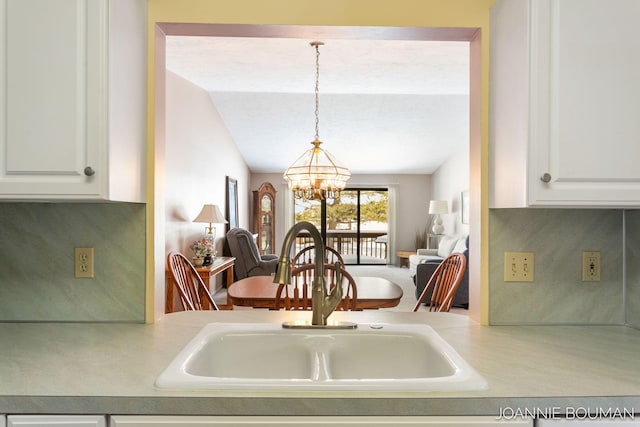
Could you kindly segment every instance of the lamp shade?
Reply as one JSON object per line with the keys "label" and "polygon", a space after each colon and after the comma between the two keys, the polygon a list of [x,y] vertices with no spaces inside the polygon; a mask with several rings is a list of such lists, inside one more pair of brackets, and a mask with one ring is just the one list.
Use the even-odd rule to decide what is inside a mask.
{"label": "lamp shade", "polygon": [[350,173],[347,168],[343,166],[327,151],[320,148],[321,141],[315,140],[312,148],[299,157],[294,164],[285,171],[284,176],[288,181],[290,188],[296,197],[304,199],[313,199],[320,200],[328,197],[332,198],[345,188],[346,182],[350,178]]}
{"label": "lamp shade", "polygon": [[227,223],[227,221],[224,217],[217,205],[205,204],[198,215],[192,222],[213,223]]}
{"label": "lamp shade", "polygon": [[429,206],[429,214],[447,214],[448,212],[448,204],[446,200],[431,200]]}

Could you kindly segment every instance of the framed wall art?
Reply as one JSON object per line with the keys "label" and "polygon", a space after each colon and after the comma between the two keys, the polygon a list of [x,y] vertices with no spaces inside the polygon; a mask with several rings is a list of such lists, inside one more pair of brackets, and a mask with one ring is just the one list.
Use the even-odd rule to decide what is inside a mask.
{"label": "framed wall art", "polygon": [[469,192],[464,190],[461,194],[461,220],[462,224],[469,224]]}

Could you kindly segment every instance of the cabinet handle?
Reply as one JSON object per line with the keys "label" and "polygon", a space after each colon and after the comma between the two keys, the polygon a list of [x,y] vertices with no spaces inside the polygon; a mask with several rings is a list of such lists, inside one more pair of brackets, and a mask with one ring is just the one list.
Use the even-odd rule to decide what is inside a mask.
{"label": "cabinet handle", "polygon": [[540,177],[541,181],[545,183],[549,183],[550,182],[552,177],[551,176],[549,173],[545,173]]}
{"label": "cabinet handle", "polygon": [[89,177],[94,175],[95,173],[95,172],[92,167],[88,166],[84,168],[84,174]]}

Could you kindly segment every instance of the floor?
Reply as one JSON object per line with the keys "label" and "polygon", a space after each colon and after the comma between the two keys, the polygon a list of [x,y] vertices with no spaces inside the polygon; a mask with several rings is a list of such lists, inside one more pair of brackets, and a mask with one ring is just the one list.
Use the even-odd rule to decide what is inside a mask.
{"label": "floor", "polygon": [[[354,276],[372,276],[385,278],[395,283],[403,289],[403,297],[399,305],[393,308],[387,308],[382,310],[395,311],[412,311],[416,302],[415,293],[415,287],[411,278],[407,267],[400,267],[388,265],[347,265],[347,271]],[[226,290],[222,289],[214,295],[215,301],[220,305],[226,304]],[[451,311],[460,314],[467,314],[468,310],[453,307]],[[428,310],[428,307],[422,307],[421,310]],[[234,309],[240,309],[240,307],[234,307]]]}

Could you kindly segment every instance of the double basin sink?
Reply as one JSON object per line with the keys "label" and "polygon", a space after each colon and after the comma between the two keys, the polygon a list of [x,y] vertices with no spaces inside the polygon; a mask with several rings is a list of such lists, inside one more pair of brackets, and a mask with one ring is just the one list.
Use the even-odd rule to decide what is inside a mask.
{"label": "double basin sink", "polygon": [[192,390],[380,390],[435,391],[480,390],[487,387],[485,380],[447,343],[430,326],[411,324],[359,324],[355,330],[325,329],[283,329],[281,324],[212,323],[205,326],[186,346],[156,380],[157,388]]}

